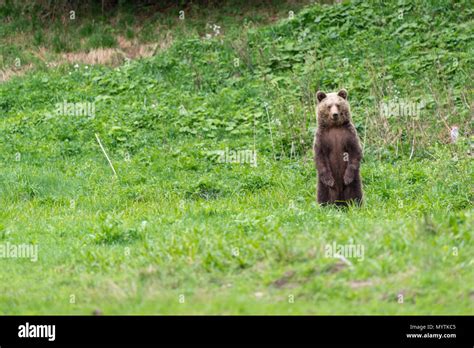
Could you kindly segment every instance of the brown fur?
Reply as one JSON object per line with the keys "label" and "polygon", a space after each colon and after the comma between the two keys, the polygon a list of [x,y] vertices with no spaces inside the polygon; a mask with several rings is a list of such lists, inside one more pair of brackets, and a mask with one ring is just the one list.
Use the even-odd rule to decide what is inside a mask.
{"label": "brown fur", "polygon": [[358,203],[362,203],[362,186],[359,169],[362,156],[362,151],[356,129],[352,123],[351,114],[346,91],[342,90],[337,93],[330,93],[326,94],[322,92],[317,92],[318,106],[318,128],[315,135],[314,147],[315,163],[318,174],[318,191],[317,195],[318,203],[325,204],[347,205],[351,201]]}

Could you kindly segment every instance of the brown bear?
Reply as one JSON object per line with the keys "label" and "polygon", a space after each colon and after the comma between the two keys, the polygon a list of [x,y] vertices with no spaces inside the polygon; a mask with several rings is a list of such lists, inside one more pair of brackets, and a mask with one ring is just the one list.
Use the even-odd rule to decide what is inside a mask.
{"label": "brown bear", "polygon": [[318,176],[317,199],[319,204],[333,204],[347,206],[349,202],[360,204],[362,200],[362,186],[359,169],[362,156],[362,151],[356,130],[352,122],[350,108],[347,98],[349,94],[343,89],[336,93],[326,93],[319,91],[316,96],[318,101],[317,114],[318,126],[314,141],[314,158]]}

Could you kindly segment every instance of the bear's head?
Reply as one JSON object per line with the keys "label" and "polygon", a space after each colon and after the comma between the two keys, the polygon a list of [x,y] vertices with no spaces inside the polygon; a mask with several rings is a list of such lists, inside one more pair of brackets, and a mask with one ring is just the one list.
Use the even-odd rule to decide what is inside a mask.
{"label": "bear's head", "polygon": [[321,91],[317,91],[318,108],[317,106],[318,125],[325,127],[338,127],[351,122],[351,116],[350,107],[347,98],[348,95],[346,89],[342,89],[336,93],[329,93],[327,94]]}

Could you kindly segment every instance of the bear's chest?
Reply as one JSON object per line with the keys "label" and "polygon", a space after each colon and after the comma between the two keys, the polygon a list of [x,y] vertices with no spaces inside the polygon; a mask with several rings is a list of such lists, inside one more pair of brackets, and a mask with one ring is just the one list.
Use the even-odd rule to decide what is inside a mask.
{"label": "bear's chest", "polygon": [[349,130],[345,128],[330,128],[323,136],[323,140],[327,152],[332,155],[342,155],[346,150],[346,146],[349,138],[351,134]]}
{"label": "bear's chest", "polygon": [[342,185],[343,176],[347,166],[349,158],[348,149],[348,140],[350,136],[350,131],[344,128],[331,128],[324,136],[323,144],[328,161],[328,163],[337,185]]}

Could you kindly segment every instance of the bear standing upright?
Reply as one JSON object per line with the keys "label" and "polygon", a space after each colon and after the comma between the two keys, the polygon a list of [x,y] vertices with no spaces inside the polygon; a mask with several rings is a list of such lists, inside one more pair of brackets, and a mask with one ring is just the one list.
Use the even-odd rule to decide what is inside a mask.
{"label": "bear standing upright", "polygon": [[317,92],[318,107],[317,112],[318,127],[315,135],[314,146],[315,163],[318,174],[318,182],[317,195],[318,203],[325,204],[347,205],[351,201],[360,204],[362,200],[362,186],[359,169],[362,156],[362,151],[356,130],[352,122],[350,108],[347,98],[347,91],[343,89],[336,93]]}

